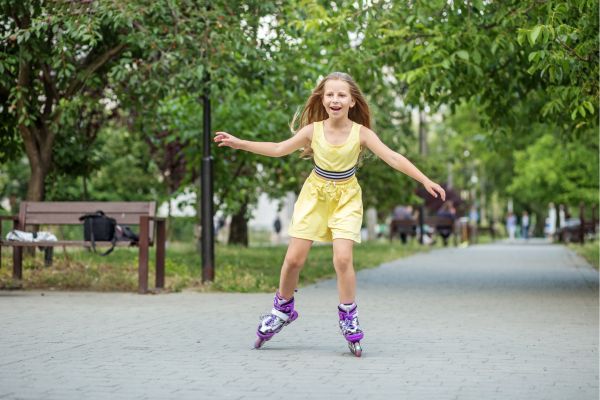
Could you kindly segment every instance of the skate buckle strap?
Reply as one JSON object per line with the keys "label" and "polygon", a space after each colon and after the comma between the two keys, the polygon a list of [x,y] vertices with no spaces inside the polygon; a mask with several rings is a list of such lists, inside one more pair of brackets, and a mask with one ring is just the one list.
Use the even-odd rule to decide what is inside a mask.
{"label": "skate buckle strap", "polygon": [[273,308],[271,312],[274,315],[287,322],[290,317],[290,315],[284,313],[274,308]]}

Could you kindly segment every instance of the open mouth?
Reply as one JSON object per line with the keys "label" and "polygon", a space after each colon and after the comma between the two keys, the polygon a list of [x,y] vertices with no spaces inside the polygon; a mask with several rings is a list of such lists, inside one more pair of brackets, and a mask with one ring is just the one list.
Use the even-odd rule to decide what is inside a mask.
{"label": "open mouth", "polygon": [[342,107],[336,106],[332,106],[329,108],[333,111],[338,111],[342,109]]}

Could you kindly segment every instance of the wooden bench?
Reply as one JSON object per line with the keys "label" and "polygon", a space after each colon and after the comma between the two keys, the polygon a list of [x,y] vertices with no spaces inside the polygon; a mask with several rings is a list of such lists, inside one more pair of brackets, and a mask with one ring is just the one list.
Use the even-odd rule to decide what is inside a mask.
{"label": "wooden bench", "polygon": [[591,219],[586,219],[585,212],[585,208],[583,203],[580,204],[580,214],[578,223],[562,227],[557,230],[556,235],[559,241],[565,243],[576,242],[584,245],[586,236],[595,236],[597,232],[598,220],[597,207],[596,205],[592,206],[592,214]]}
{"label": "wooden bench", "polygon": [[394,219],[390,221],[389,235],[389,239],[391,242],[395,235],[399,235],[402,239],[403,234],[405,238],[409,236],[414,237],[416,236],[417,229],[417,221],[410,219]]}
{"label": "wooden bench", "polygon": [[[51,248],[59,246],[73,246],[91,248],[91,242],[82,240],[63,240],[43,242],[29,242],[7,241],[2,231],[2,220],[13,220],[13,229],[25,230],[27,225],[79,225],[84,226],[79,219],[82,215],[93,213],[101,209],[107,216],[115,219],[118,225],[139,225],[139,233],[138,292],[143,294],[148,292],[148,263],[149,247],[156,244],[156,289],[164,288],[165,250],[165,219],[156,217],[156,202],[31,202],[25,201],[20,204],[19,216],[0,217],[0,261],[2,246],[13,247],[13,278],[22,280],[22,251],[24,247],[42,247]],[[113,242],[96,242],[96,246],[111,246]],[[116,242],[116,246],[130,246],[131,242]],[[83,227],[81,235],[83,238]]]}
{"label": "wooden bench", "polygon": [[[417,227],[419,223],[419,220],[401,219],[395,219],[390,222],[389,239],[391,242],[395,235],[417,236]],[[448,237],[451,235],[454,236],[454,245],[457,245],[457,236],[455,230],[455,225],[454,221],[451,217],[437,216],[427,216],[424,220],[424,224],[430,226],[436,234],[441,235],[444,230],[449,229],[450,233]],[[447,238],[443,238],[444,245],[447,245]]]}
{"label": "wooden bench", "polygon": [[[457,244],[457,240],[458,240],[456,232],[455,220],[453,218],[445,216],[425,216],[425,224],[433,228],[435,233],[441,236],[443,240],[444,246],[447,246],[449,237],[453,235],[453,240],[455,247]],[[442,233],[445,233],[449,231],[448,237],[443,237]]]}

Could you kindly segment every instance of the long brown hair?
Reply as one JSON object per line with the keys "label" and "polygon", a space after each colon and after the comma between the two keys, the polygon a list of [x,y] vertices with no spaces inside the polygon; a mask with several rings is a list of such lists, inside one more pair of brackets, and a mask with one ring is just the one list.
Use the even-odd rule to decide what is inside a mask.
{"label": "long brown hair", "polygon": [[[290,125],[290,129],[295,133],[305,126],[317,121],[321,121],[329,117],[322,102],[325,83],[329,80],[341,80],[349,84],[350,89],[350,93],[355,102],[354,107],[350,108],[348,115],[349,119],[368,128],[371,128],[371,117],[369,107],[359,87],[350,75],[342,72],[333,72],[320,81],[309,97],[304,106],[302,112],[296,112]],[[302,149],[301,157],[310,157],[313,150],[309,147]]]}

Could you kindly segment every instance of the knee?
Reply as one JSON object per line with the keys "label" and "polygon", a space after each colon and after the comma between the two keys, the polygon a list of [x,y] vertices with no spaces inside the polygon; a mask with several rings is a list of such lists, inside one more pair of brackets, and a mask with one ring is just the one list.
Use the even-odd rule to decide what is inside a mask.
{"label": "knee", "polygon": [[347,270],[347,269],[352,267],[352,259],[351,255],[345,254],[336,254],[333,259],[334,265],[337,270]]}
{"label": "knee", "polygon": [[302,268],[304,264],[304,260],[298,257],[288,256],[287,256],[284,261],[285,265],[290,269],[298,270]]}

